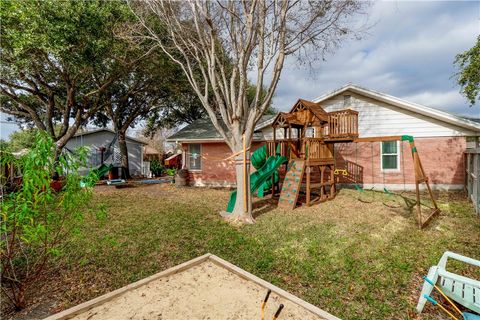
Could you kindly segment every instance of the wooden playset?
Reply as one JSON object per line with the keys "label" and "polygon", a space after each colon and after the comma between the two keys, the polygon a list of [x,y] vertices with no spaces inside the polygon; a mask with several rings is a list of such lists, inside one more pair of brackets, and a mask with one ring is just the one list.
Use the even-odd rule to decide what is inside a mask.
{"label": "wooden playset", "polygon": [[[337,168],[335,160],[335,143],[377,142],[392,141],[408,141],[411,149],[415,174],[416,196],[416,218],[420,228],[425,227],[440,211],[433,196],[429,183],[418,154],[413,137],[409,136],[365,137],[358,137],[358,112],[350,109],[327,112],[318,104],[307,100],[299,99],[288,113],[280,112],[273,122],[273,141],[267,141],[267,156],[281,155],[288,159],[288,165],[281,188],[278,207],[289,209],[294,209],[298,204],[307,206],[333,199],[336,195],[336,181],[339,175],[348,176],[348,168]],[[422,216],[422,206],[420,200],[420,184],[425,184],[433,205],[431,212],[426,217]],[[311,188],[315,188],[320,191],[314,195]],[[277,192],[273,183],[272,196]],[[304,199],[299,197],[301,191],[304,192]]]}

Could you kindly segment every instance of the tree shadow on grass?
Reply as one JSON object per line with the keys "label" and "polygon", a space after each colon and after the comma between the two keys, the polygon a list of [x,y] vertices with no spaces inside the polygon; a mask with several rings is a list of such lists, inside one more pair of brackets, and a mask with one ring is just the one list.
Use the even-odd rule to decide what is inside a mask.
{"label": "tree shadow on grass", "polygon": [[264,214],[276,209],[278,204],[278,199],[274,198],[273,200],[270,196],[265,197],[267,198],[259,198],[261,199],[256,198],[253,200],[252,207],[252,214],[254,218],[256,218]]}

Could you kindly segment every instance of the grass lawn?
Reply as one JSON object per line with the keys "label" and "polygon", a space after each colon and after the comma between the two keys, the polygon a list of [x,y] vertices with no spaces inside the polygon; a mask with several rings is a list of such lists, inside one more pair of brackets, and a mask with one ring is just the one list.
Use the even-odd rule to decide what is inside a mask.
{"label": "grass lawn", "polygon": [[[34,289],[32,314],[38,315],[67,308],[208,252],[215,254],[337,316],[346,319],[413,319],[418,317],[414,311],[421,284],[421,275],[425,275],[429,266],[436,263],[446,249],[469,256],[480,258],[480,220],[474,216],[472,205],[465,199],[463,194],[451,193],[439,194],[442,213],[425,231],[418,231],[413,215],[405,208],[388,208],[379,200],[370,204],[357,201],[357,192],[343,189],[335,200],[307,208],[303,207],[290,212],[277,209],[267,200],[256,200],[257,224],[237,227],[224,223],[217,213],[226,207],[229,192],[222,190],[183,188],[179,189],[169,185],[151,185],[130,189],[96,188],[92,208],[105,210],[108,214],[106,221],[90,217],[85,220],[82,234],[75,236],[63,255],[56,260],[54,270],[47,279],[47,285]],[[428,305],[422,319],[438,319],[440,313]],[[470,276],[475,271],[454,265],[458,270]]]}

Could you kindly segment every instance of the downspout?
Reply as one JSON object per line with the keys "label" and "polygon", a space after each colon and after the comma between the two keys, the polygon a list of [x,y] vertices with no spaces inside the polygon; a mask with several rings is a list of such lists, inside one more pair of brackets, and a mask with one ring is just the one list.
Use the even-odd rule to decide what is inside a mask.
{"label": "downspout", "polygon": [[144,145],[142,144],[140,145],[141,155],[141,161],[140,172],[143,176],[144,172]]}
{"label": "downspout", "polygon": [[[182,169],[186,169],[186,150],[184,148],[183,144],[180,143],[181,148],[182,152]],[[177,140],[176,142],[177,146],[179,143]]]}

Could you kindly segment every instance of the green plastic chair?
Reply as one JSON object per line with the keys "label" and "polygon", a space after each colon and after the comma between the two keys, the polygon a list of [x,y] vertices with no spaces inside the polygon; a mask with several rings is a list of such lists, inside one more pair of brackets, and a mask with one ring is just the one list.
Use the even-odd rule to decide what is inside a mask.
{"label": "green plastic chair", "polygon": [[[430,268],[427,277],[431,282],[435,284],[450,298],[465,307],[475,312],[480,313],[480,281],[462,276],[445,270],[448,258],[463,262],[480,268],[480,261],[451,252],[447,251],[443,255],[437,265]],[[418,313],[421,313],[427,301],[425,297],[430,295],[434,287],[425,280],[416,309]]]}

